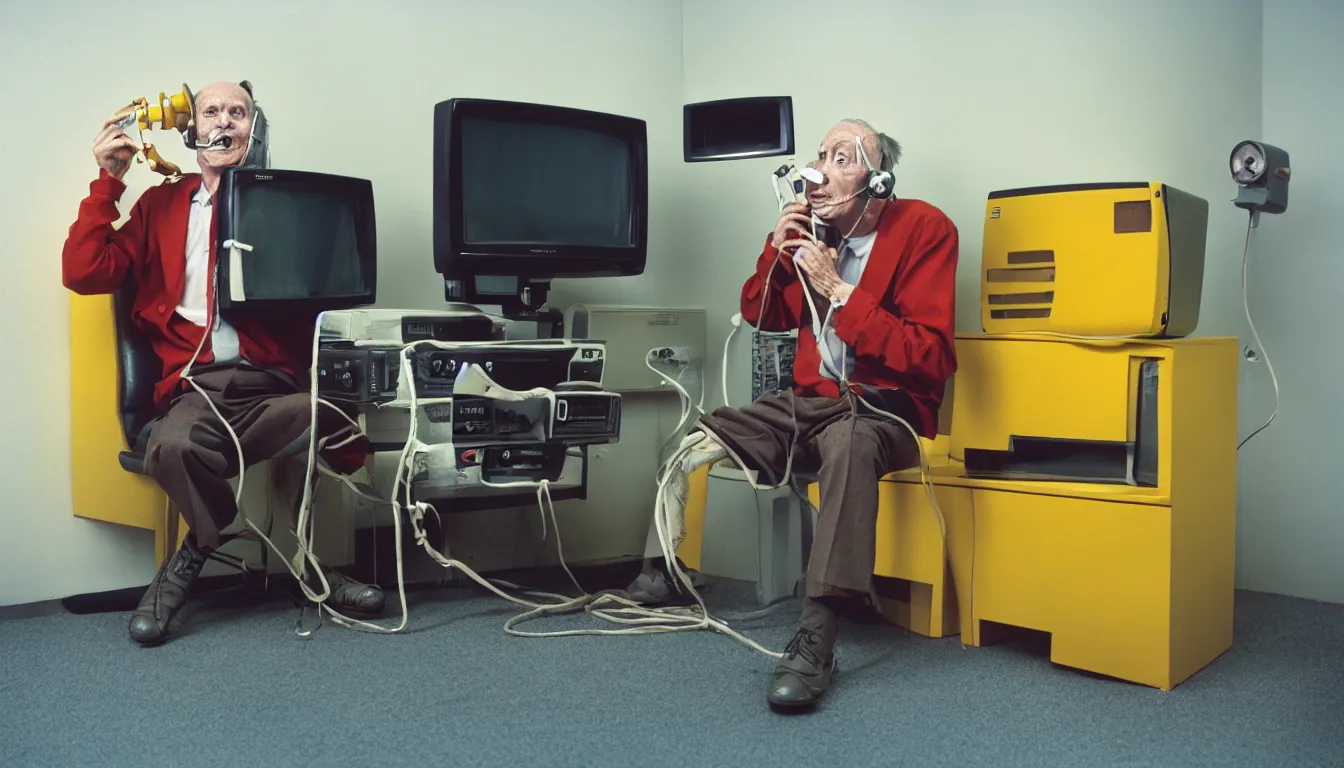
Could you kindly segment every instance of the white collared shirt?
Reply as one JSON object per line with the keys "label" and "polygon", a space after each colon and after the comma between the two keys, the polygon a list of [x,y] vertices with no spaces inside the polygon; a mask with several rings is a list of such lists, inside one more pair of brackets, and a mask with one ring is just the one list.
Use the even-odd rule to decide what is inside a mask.
{"label": "white collared shirt", "polygon": [[[822,327],[825,318],[813,318],[814,333],[819,342],[822,360],[818,370],[823,377],[839,380],[842,373],[847,377],[852,376],[855,366],[854,351],[837,336],[830,322]],[[877,234],[875,230],[868,234],[845,241],[838,250],[837,273],[842,281],[853,286],[857,286],[866,268]],[[829,310],[818,306],[817,311],[827,315],[843,306],[844,301],[832,301]]]}
{"label": "white collared shirt", "polygon": [[[200,327],[206,327],[208,318],[208,294],[212,281],[209,256],[212,207],[212,200],[203,182],[192,200],[186,244],[185,284],[181,302],[176,310],[178,314]],[[216,362],[230,362],[240,357],[239,340],[234,327],[217,317],[212,336],[212,348]]]}

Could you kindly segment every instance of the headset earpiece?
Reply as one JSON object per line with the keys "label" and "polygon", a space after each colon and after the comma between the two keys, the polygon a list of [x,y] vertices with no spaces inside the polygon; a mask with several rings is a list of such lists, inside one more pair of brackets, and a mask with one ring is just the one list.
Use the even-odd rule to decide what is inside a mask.
{"label": "headset earpiece", "polygon": [[865,151],[859,138],[855,136],[855,144],[868,172],[864,194],[871,199],[884,200],[891,198],[894,193],[894,175],[889,171],[879,169],[874,166]]}
{"label": "headset earpiece", "polygon": [[194,152],[197,148],[197,141],[198,137],[196,123],[194,95],[187,85],[184,82],[182,86],[183,93],[187,100],[189,112],[189,117],[186,130],[182,132],[183,141],[185,146]]}
{"label": "headset earpiece", "polygon": [[867,183],[867,193],[870,198],[881,200],[889,199],[894,191],[894,176],[890,172],[881,170],[874,171],[870,170]]}

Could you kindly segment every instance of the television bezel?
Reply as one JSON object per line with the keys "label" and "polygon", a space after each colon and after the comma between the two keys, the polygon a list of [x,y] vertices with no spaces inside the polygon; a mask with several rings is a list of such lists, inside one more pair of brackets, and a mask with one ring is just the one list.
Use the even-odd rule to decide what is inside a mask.
{"label": "television bezel", "polygon": [[[687,163],[717,162],[792,155],[796,152],[792,96],[759,96],[754,97],[730,98],[697,102],[683,105],[683,160]],[[697,151],[694,147],[692,127],[705,109],[726,106],[741,107],[764,103],[774,104],[779,114],[779,142],[768,149],[748,150],[724,153],[705,153]]]}
{"label": "television bezel", "polygon": [[[436,271],[447,280],[460,280],[470,283],[477,277],[515,277],[534,284],[544,284],[556,278],[618,277],[642,275],[647,262],[649,208],[647,123],[642,119],[569,107],[527,102],[472,98],[455,98],[436,103],[434,116],[433,221],[434,263]],[[586,128],[618,136],[632,146],[631,181],[633,204],[630,213],[633,245],[608,247],[573,244],[497,243],[471,246],[464,241],[461,164],[461,124],[464,117],[547,123]],[[563,204],[564,188],[552,191],[558,204]]]}
{"label": "television bezel", "polygon": [[[236,315],[309,313],[356,308],[376,303],[378,268],[376,210],[372,180],[319,172],[297,170],[250,168],[228,168],[222,175],[214,203],[215,213],[216,292],[220,312]],[[360,254],[370,254],[360,264],[367,291],[357,296],[306,298],[268,298],[235,300],[228,294],[231,276],[229,250],[223,245],[234,237],[239,228],[237,198],[250,187],[275,180],[335,186],[343,189],[358,200],[361,210],[367,211],[356,223]]]}

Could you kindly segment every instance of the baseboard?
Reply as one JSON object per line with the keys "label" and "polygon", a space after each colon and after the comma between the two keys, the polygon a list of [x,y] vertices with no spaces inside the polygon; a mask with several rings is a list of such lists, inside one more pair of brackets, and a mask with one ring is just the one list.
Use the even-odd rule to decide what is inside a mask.
{"label": "baseboard", "polygon": [[[247,604],[260,604],[272,601],[290,601],[299,604],[303,598],[296,581],[289,573],[271,574],[269,579],[258,573],[199,577],[193,589],[193,597],[223,598]],[[0,621],[17,620],[64,614],[128,613],[135,610],[148,587],[145,585],[93,593],[78,594],[59,599],[0,607]],[[586,590],[593,592],[625,588],[639,572],[641,560],[634,559],[574,566],[570,569]],[[564,568],[556,567],[519,569],[490,573],[488,577],[508,581],[528,588],[572,595],[575,591]],[[339,569],[366,583],[377,583],[386,590],[397,589],[391,541],[385,542],[389,552],[380,552],[378,559],[380,574],[373,574],[372,557],[358,557],[356,566]],[[488,592],[473,581],[459,577],[446,585],[441,583],[406,584],[408,594],[447,588],[465,588],[482,593]],[[373,541],[364,541],[365,547],[375,546]]]}

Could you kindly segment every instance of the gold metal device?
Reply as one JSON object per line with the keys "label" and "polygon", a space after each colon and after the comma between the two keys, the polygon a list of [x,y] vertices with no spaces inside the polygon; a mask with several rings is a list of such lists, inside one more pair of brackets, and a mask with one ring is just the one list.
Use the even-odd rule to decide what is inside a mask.
{"label": "gold metal device", "polygon": [[188,86],[183,82],[180,92],[169,96],[160,92],[156,103],[152,103],[145,97],[138,98],[116,112],[115,116],[120,118],[123,131],[135,124],[141,147],[137,152],[137,162],[148,162],[151,170],[174,179],[180,178],[183,174],[179,167],[161,157],[153,143],[145,140],[144,132],[156,127],[163,130],[174,129],[191,139],[194,132],[194,96]]}

